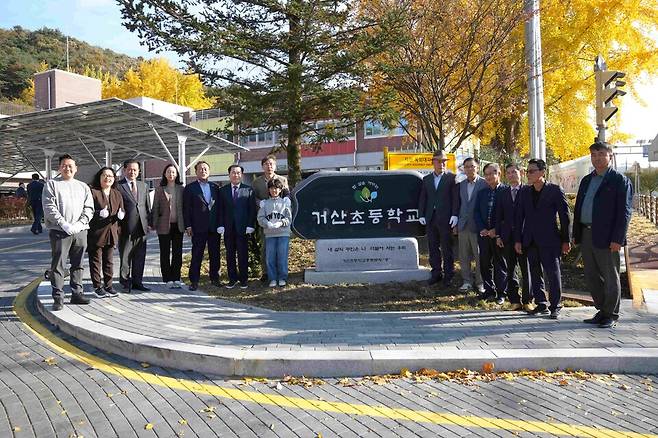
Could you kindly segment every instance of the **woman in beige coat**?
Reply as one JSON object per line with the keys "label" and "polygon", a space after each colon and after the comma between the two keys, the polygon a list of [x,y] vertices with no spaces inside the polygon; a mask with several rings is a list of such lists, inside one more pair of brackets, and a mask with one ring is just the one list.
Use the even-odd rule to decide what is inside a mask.
{"label": "woman in beige coat", "polygon": [[184,230],[183,213],[183,188],[177,167],[173,164],[169,164],[164,168],[160,186],[155,189],[151,220],[151,227],[155,229],[158,235],[160,251],[160,262],[163,282],[170,288],[181,288],[182,243]]}

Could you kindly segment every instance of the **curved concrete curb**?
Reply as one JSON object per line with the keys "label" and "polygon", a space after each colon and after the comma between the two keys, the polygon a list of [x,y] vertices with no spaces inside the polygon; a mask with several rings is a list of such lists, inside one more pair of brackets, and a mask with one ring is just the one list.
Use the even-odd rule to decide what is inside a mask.
{"label": "curved concrete curb", "polygon": [[200,345],[155,338],[111,327],[84,317],[66,307],[57,313],[50,310],[52,299],[36,299],[38,310],[48,321],[57,326],[64,332],[99,349],[138,361],[165,367],[226,376],[254,376],[274,378],[290,375],[313,377],[343,377],[398,373],[403,367],[412,370],[428,368],[444,371],[466,368],[480,371],[484,363],[493,362],[496,370],[518,371],[524,369],[543,369],[548,371],[576,369],[597,373],[629,373],[633,374],[654,373],[658,366],[658,348],[575,348],[553,349],[483,349],[463,350],[451,348],[407,349],[390,350],[378,349],[345,351],[337,349],[317,351],[308,349],[294,350],[284,349],[252,350],[247,348]]}

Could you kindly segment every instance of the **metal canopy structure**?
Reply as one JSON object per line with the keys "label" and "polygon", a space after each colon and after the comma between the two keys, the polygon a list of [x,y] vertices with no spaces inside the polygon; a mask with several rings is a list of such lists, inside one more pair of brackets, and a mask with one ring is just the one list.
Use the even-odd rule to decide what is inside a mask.
{"label": "metal canopy structure", "polygon": [[[236,144],[187,125],[143,109],[128,102],[115,98],[55,109],[0,118],[0,171],[12,174],[32,168],[39,170],[45,157],[46,170],[52,169],[52,160],[65,152],[75,157],[79,165],[109,165],[133,158],[143,161],[149,159],[159,159],[176,163],[182,169],[186,169],[207,152],[222,153],[232,153],[249,150]],[[184,158],[189,155],[194,157],[187,166]],[[170,152],[173,147],[177,157]]]}

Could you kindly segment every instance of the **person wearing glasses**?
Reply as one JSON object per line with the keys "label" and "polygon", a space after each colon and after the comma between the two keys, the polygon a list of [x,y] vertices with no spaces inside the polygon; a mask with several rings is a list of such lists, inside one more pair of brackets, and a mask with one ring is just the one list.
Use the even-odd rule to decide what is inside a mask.
{"label": "person wearing glasses", "polygon": [[446,170],[447,155],[442,151],[438,151],[433,154],[432,160],[434,171],[423,178],[419,202],[419,222],[426,227],[429,251],[429,257],[431,268],[431,277],[428,281],[428,285],[433,285],[443,280],[444,286],[449,286],[454,276],[454,259],[452,247],[452,229],[458,225],[459,201],[459,187],[455,182],[455,174]]}
{"label": "person wearing glasses", "polygon": [[96,296],[100,298],[114,297],[118,294],[112,289],[113,271],[113,261],[114,249],[119,243],[119,222],[124,216],[123,198],[116,188],[116,175],[113,169],[109,167],[102,167],[93,178],[91,186],[91,192],[94,204],[94,213],[90,223],[90,228],[87,239],[87,248],[89,257],[90,275]]}
{"label": "person wearing glasses", "polygon": [[[528,258],[532,290],[536,306],[529,314],[536,315],[550,315],[550,319],[559,319],[562,289],[560,265],[560,256],[569,252],[571,247],[569,226],[570,222],[568,206],[565,194],[561,186],[545,181],[546,163],[541,159],[532,159],[528,161],[527,172],[528,186],[520,190],[514,228],[515,238],[515,249],[518,254],[526,254]],[[548,301],[545,294],[540,288],[540,282],[534,280],[542,275],[542,267],[544,272],[549,294]],[[558,227],[557,216],[560,222]]]}
{"label": "person wearing glasses", "polygon": [[631,216],[633,190],[628,178],[613,169],[610,165],[613,155],[612,147],[608,143],[596,142],[590,146],[591,161],[595,171],[583,177],[578,190],[574,212],[574,243],[579,244],[584,264],[585,277],[592,296],[597,313],[583,322],[590,324],[595,324],[602,328],[610,328],[615,326],[618,320],[621,295],[620,274],[620,251],[626,240],[626,235]]}

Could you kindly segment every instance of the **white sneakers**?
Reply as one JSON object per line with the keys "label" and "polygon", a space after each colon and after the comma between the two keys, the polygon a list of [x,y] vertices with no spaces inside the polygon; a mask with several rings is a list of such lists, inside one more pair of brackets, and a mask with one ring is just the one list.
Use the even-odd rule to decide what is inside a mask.
{"label": "white sneakers", "polygon": [[466,282],[462,284],[462,285],[459,289],[459,291],[466,292],[471,290],[472,286],[470,283],[466,283]]}
{"label": "white sneakers", "polygon": [[[277,281],[275,280],[273,280],[269,282],[269,287],[273,287],[272,288],[277,286]],[[284,280],[279,280],[278,282],[278,286],[282,287],[286,285],[286,281]]]}
{"label": "white sneakers", "polygon": [[166,282],[166,284],[167,288],[172,289],[175,287],[173,281],[170,281]]}
{"label": "white sneakers", "polygon": [[167,288],[172,289],[180,289],[182,288],[184,284],[180,281],[167,281],[166,284]]}

